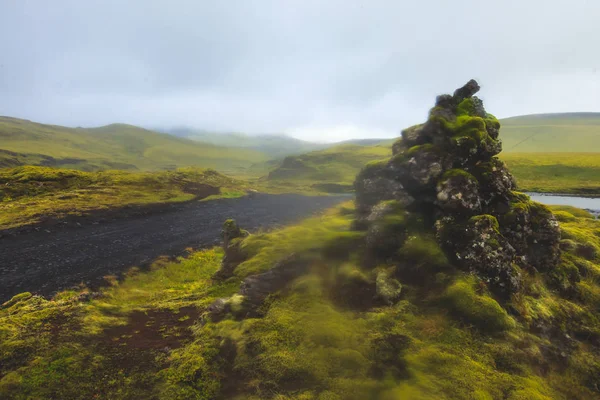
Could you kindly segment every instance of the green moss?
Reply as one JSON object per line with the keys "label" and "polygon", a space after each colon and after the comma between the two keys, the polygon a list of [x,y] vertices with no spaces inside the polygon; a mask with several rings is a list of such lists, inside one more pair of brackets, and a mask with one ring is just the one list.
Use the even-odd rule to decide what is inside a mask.
{"label": "green moss", "polygon": [[467,98],[463,100],[462,100],[457,107],[456,114],[459,116],[469,116],[473,114],[474,112],[474,106],[472,98]]}
{"label": "green moss", "polygon": [[495,332],[507,330],[515,327],[515,322],[498,303],[492,298],[486,295],[477,294],[475,289],[477,280],[473,277],[469,277],[458,280],[446,290],[445,298],[451,310],[463,321],[467,323],[471,323],[479,329],[491,332]]}
{"label": "green moss", "polygon": [[3,304],[2,305],[3,308],[9,308],[18,303],[29,299],[33,296],[30,292],[24,292],[14,296],[8,301]]}
{"label": "green moss", "polygon": [[342,232],[323,243],[322,254],[327,258],[332,259],[345,260],[349,258],[353,252],[360,250],[363,246],[365,233],[360,231],[350,231],[348,232]]}
{"label": "green moss", "polygon": [[406,275],[413,276],[416,272],[422,279],[432,275],[437,271],[447,270],[450,265],[448,260],[445,254],[435,239],[431,234],[410,235],[398,252],[399,259],[408,271]]}
{"label": "green moss", "polygon": [[491,227],[494,231],[494,232],[499,234],[499,223],[496,217],[487,214],[483,214],[481,215],[477,215],[470,218],[469,221],[470,224],[484,224],[487,226]]}
{"label": "green moss", "polygon": [[402,291],[402,285],[395,279],[391,276],[390,272],[384,269],[377,272],[376,279],[376,293],[379,298],[390,304],[397,300],[400,296]]}
{"label": "green moss", "polygon": [[456,169],[452,169],[448,170],[442,175],[441,180],[444,180],[456,177],[459,177],[477,182],[477,179],[472,175],[468,172],[462,169],[454,168]]}
{"label": "green moss", "polygon": [[572,214],[566,211],[560,211],[558,210],[553,212],[558,221],[563,222],[572,222],[576,221],[576,217]]}
{"label": "green moss", "polygon": [[[340,215],[337,209],[333,209],[323,216],[308,219],[297,225],[269,233],[251,235],[242,242],[241,249],[248,255],[248,259],[239,265],[235,271],[236,276],[241,278],[264,271],[271,268],[279,261],[294,253],[312,254],[316,257],[321,256],[324,243],[334,243],[341,236],[353,240],[357,237],[353,234],[344,234],[350,231],[350,226],[353,218],[351,214]],[[352,203],[346,203],[342,206],[347,208],[352,207]]]}
{"label": "green moss", "polygon": [[440,152],[439,148],[432,144],[428,143],[426,144],[418,145],[410,147],[405,153],[405,157],[411,157],[418,153],[425,152]]}
{"label": "green moss", "polygon": [[6,229],[50,219],[60,219],[70,216],[78,216],[100,211],[120,210],[133,206],[140,207],[170,203],[179,203],[209,196],[218,197],[227,197],[244,195],[250,184],[228,177],[210,169],[184,168],[172,171],[136,173],[120,171],[86,172],[45,167],[27,166],[9,169],[0,169],[0,201],[3,205],[0,209],[0,229]]}
{"label": "green moss", "polygon": [[560,205],[553,205],[548,207],[555,213],[559,211],[566,213],[578,218],[583,218],[594,219],[594,216],[588,211],[578,208],[572,206]]}

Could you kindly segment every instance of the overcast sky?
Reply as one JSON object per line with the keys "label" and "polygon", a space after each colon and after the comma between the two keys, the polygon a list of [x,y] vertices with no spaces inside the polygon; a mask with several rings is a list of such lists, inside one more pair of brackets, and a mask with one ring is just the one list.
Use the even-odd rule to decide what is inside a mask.
{"label": "overcast sky", "polygon": [[316,0],[231,1],[77,0],[0,0],[0,114],[67,126],[96,126],[120,121],[147,127],[187,126],[206,129],[266,133],[284,132],[304,139],[330,141],[353,137],[395,136],[403,127],[423,121],[437,94],[452,91],[474,77],[483,86],[480,94],[488,111],[500,117],[543,112],[600,111],[600,3],[596,0],[453,0],[388,1]]}

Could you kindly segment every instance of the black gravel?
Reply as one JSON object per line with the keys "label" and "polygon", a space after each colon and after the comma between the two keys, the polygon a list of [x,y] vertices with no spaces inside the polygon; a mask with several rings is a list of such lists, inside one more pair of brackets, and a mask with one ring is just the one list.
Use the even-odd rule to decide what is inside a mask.
{"label": "black gravel", "polygon": [[71,221],[67,224],[44,227],[23,234],[0,237],[0,304],[16,294],[26,291],[47,296],[83,282],[93,287],[101,282],[103,276],[121,273],[130,267],[147,265],[161,255],[173,256],[182,255],[187,247],[198,248],[208,247],[218,243],[221,226],[226,218],[235,218],[241,227],[253,231],[260,229],[270,229],[295,222],[349,199],[348,196],[322,196],[316,197],[291,194],[276,195],[258,194],[251,197],[190,203],[149,215],[141,215],[100,223],[82,219],[81,223]]}

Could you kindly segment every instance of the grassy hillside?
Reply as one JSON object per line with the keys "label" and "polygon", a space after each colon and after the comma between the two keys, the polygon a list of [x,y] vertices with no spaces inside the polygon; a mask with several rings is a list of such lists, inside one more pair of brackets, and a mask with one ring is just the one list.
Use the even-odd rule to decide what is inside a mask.
{"label": "grassy hillside", "polygon": [[[25,293],[0,306],[0,396],[4,399],[46,398],[77,399],[143,399],[356,400],[431,399],[584,400],[598,398],[600,391],[600,363],[596,352],[600,328],[598,313],[600,309],[600,240],[594,233],[600,231],[600,223],[581,210],[562,208],[558,213],[565,239],[564,270],[581,277],[572,287],[555,290],[557,277],[527,271],[522,294],[505,303],[492,297],[484,285],[475,283],[473,277],[452,267],[431,237],[415,236],[401,249],[414,263],[413,278],[402,281],[400,286],[386,287],[389,266],[367,267],[361,264],[361,249],[349,228],[353,217],[349,205],[276,232],[248,236],[240,244],[246,258],[229,281],[217,282],[210,278],[219,267],[223,253],[220,248],[197,252],[175,262],[158,262],[145,274],[134,268],[122,283],[108,277],[111,286],[91,295],[85,288],[63,292],[48,300]],[[242,317],[242,297],[237,295],[242,279],[269,270],[293,251],[310,267],[306,273],[288,284],[286,289],[269,297],[256,316]],[[220,321],[201,317],[218,298],[226,298],[231,311]],[[398,292],[400,299],[390,303],[376,302],[366,287],[374,286],[378,293]]]}
{"label": "grassy hillside", "polygon": [[224,172],[236,173],[257,162],[265,161],[268,157],[261,153],[250,149],[239,149],[227,148],[176,137],[147,130],[130,125],[116,124],[98,128],[68,128],[59,126],[39,124],[29,121],[5,117],[0,117],[0,167],[8,167],[29,164],[70,168],[89,171],[103,169],[132,169],[149,170],[172,169],[177,167],[194,166],[205,168],[214,168]]}
{"label": "grassy hillside", "polygon": [[[325,150],[312,152],[299,156],[289,156],[277,164],[270,163],[271,171],[268,175],[268,181],[281,187],[298,188],[319,188],[325,191],[345,191],[350,189],[355,176],[366,162],[389,157],[391,153],[391,143],[377,146],[355,146],[351,145],[339,146]],[[506,163],[517,180],[520,190],[529,191],[583,194],[600,194],[600,152],[594,153],[510,153],[502,152],[499,157]],[[254,169],[254,173],[261,173],[268,164],[262,164]]]}
{"label": "grassy hillside", "polygon": [[180,202],[212,196],[230,197],[244,195],[248,184],[225,176],[213,170],[202,170],[189,167],[171,171],[136,173],[120,171],[87,172],[46,167],[25,166],[8,169],[0,169],[0,230],[21,226],[47,220],[55,220],[69,216],[82,215],[133,206],[156,205]]}
{"label": "grassy hillside", "polygon": [[264,153],[274,159],[282,158],[289,155],[297,155],[313,151],[322,150],[346,144],[353,144],[363,146],[373,146],[387,139],[353,139],[335,143],[318,143],[302,140],[283,134],[257,135],[250,135],[241,133],[215,132],[182,128],[178,129],[162,130],[163,132],[190,139],[225,147],[235,147],[251,149]]}
{"label": "grassy hillside", "polygon": [[298,139],[285,135],[249,135],[241,133],[217,132],[189,129],[171,129],[164,132],[193,140],[220,146],[229,147],[251,149],[265,154],[271,158],[279,158],[294,154],[300,154],[328,147],[331,145],[310,142]]}
{"label": "grassy hillside", "polygon": [[600,194],[600,152],[596,153],[541,153],[503,153],[499,156],[504,160],[515,177],[521,190],[531,191],[588,194]]}
{"label": "grassy hillside", "polygon": [[269,172],[268,181],[282,185],[297,185],[314,186],[333,191],[350,189],[357,172],[368,162],[381,159],[389,156],[391,151],[390,147],[384,146],[363,146],[351,144],[337,146],[324,150],[316,151],[297,156],[288,156],[276,167]]}
{"label": "grassy hillside", "polygon": [[520,116],[500,120],[502,126],[501,131],[504,152],[600,152],[600,113],[558,113],[556,114],[543,114]]}

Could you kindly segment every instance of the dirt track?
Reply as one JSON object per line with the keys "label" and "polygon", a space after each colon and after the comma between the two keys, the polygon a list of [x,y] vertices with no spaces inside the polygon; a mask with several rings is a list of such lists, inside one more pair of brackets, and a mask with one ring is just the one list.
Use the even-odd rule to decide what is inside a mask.
{"label": "dirt track", "polygon": [[28,291],[48,296],[58,290],[67,288],[82,282],[93,286],[99,283],[104,275],[117,274],[135,265],[144,265],[162,255],[173,256],[182,254],[187,247],[200,248],[210,246],[219,241],[219,234],[223,221],[228,218],[235,218],[242,227],[251,231],[263,228],[272,228],[297,221],[345,200],[349,200],[349,196],[330,196],[310,197],[292,194],[278,195],[259,194],[252,197],[189,203],[159,213],[122,219],[101,223],[86,221],[80,225],[73,223],[54,226],[27,233],[0,238],[0,304],[19,292]]}

